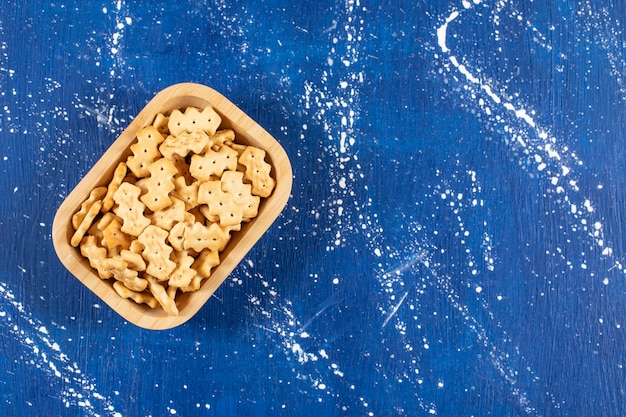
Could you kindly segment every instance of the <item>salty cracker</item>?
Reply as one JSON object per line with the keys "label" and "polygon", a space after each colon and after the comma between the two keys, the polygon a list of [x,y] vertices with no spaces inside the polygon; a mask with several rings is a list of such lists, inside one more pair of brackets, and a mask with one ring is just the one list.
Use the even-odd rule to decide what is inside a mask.
{"label": "salty cracker", "polygon": [[106,195],[107,191],[107,187],[103,186],[92,189],[88,197],[81,205],[80,210],[73,215],[72,220],[72,225],[75,231],[79,227],[82,221],[95,201],[100,200]]}
{"label": "salty cracker", "polygon": [[102,211],[106,213],[110,211],[114,204],[114,200],[113,196],[121,184],[125,177],[127,173],[127,166],[125,162],[120,162],[114,171],[113,176],[107,188],[107,192],[103,200]]}
{"label": "salty cracker", "polygon": [[101,217],[99,221],[97,216],[96,218],[85,234],[85,236],[92,236],[96,237],[97,241],[102,247],[102,242],[103,236],[102,231],[98,228],[99,224],[102,219]]}
{"label": "salty cracker", "polygon": [[191,210],[198,205],[198,193],[199,181],[193,181],[188,185],[185,177],[179,175],[174,178],[173,181],[175,188],[171,191],[171,196],[179,199],[183,201],[185,206],[185,210],[187,211]]}
{"label": "salty cracker", "polygon": [[96,226],[100,231],[104,230],[117,216],[112,212],[105,212],[102,217],[97,221]]}
{"label": "salty cracker", "polygon": [[106,258],[101,262],[101,266],[107,275],[111,275],[118,281],[123,282],[126,287],[134,291],[144,291],[147,287],[147,280],[138,277],[138,271],[128,268],[128,263],[124,260],[115,256],[114,258]]}
{"label": "salty cracker", "polygon": [[139,272],[146,270],[146,264],[143,258],[140,253],[135,252],[129,249],[121,250],[119,257],[123,260],[128,264],[128,268],[132,269]]}
{"label": "salty cracker", "polygon": [[186,227],[184,234],[183,248],[187,250],[192,249],[197,252],[200,252],[205,249],[208,249],[212,251],[217,251],[227,243],[230,239],[230,235],[224,232],[216,222],[206,226],[198,222],[197,222],[190,226]]}
{"label": "salty cracker", "polygon": [[232,226],[242,222],[244,206],[236,202],[232,193],[221,190],[221,181],[204,181],[199,187],[198,196],[199,203],[208,205],[208,215],[212,217],[215,216],[219,219],[220,226]]}
{"label": "salty cracker", "polygon": [[151,176],[145,179],[145,185],[147,192],[140,196],[140,200],[151,210],[154,212],[161,210],[169,206],[172,202],[169,196],[169,192],[175,188],[173,181],[174,176],[178,171],[172,162],[166,158],[161,158],[147,166]]}
{"label": "salty cracker", "polygon": [[198,275],[197,275],[192,278],[192,279],[188,285],[184,287],[178,288],[183,292],[192,292],[197,291],[199,290],[201,285],[204,278]]}
{"label": "salty cracker", "polygon": [[158,226],[152,225],[148,225],[144,230],[137,238],[144,246],[142,253],[143,258],[147,261],[146,273],[162,281],[167,280],[169,275],[177,265],[169,259],[173,249],[165,242],[168,236],[168,232]]}
{"label": "salty cracker", "polygon": [[109,223],[102,229],[102,245],[109,249],[113,249],[119,247],[123,249],[129,249],[131,242],[134,239],[129,235],[122,231],[122,226],[123,220],[117,216],[113,215],[113,217]]}
{"label": "salty cracker", "polygon": [[275,180],[270,176],[271,169],[271,165],[264,160],[266,153],[264,150],[253,146],[247,146],[240,156],[238,162],[245,167],[244,179],[251,182],[252,186],[252,193],[261,197],[269,197],[271,194],[275,186]]}
{"label": "salty cracker", "polygon": [[200,154],[209,143],[209,137],[204,131],[194,131],[192,132],[183,132],[178,135],[169,135],[158,149],[164,157],[171,159],[175,155],[186,157],[191,152],[195,154]]}
{"label": "salty cracker", "polygon": [[180,251],[184,250],[184,244],[186,227],[187,227],[185,223],[181,221],[175,224],[171,229],[168,236],[167,240],[175,251]]}
{"label": "salty cracker", "polygon": [[124,283],[116,280],[113,284],[113,288],[119,296],[125,299],[130,299],[139,304],[145,304],[154,309],[159,305],[158,301],[150,294],[146,292],[141,292],[133,291],[127,288]]}
{"label": "salty cracker", "polygon": [[178,176],[183,176],[188,182],[192,182],[193,178],[189,172],[189,165],[186,157],[181,156],[177,154],[175,154],[170,158],[178,171]]}
{"label": "salty cracker", "polygon": [[173,316],[177,316],[179,312],[175,302],[172,298],[169,297],[165,288],[155,277],[148,275],[147,274],[146,278],[148,282],[148,287],[150,291],[154,297],[159,303],[165,312],[169,315]]}
{"label": "salty cracker", "polygon": [[207,278],[210,276],[212,269],[216,266],[220,264],[219,251],[210,250],[209,248],[203,250],[198,256],[195,261],[192,265],[192,268],[197,272],[197,276],[203,278]]}
{"label": "salty cracker", "polygon": [[233,146],[235,139],[235,132],[231,129],[223,129],[218,131],[214,134],[209,136],[209,141],[208,146],[204,149],[202,154],[210,149],[218,150],[223,145]]}
{"label": "salty cracker", "polygon": [[177,294],[179,288],[174,286],[168,285],[166,288],[166,293],[169,298],[175,301],[175,298]]}
{"label": "salty cracker", "polygon": [[102,207],[102,200],[97,200],[91,205],[79,225],[76,229],[70,241],[71,246],[78,247],[81,241],[85,235],[87,231],[91,226],[94,220],[99,213]]}
{"label": "salty cracker", "polygon": [[217,215],[213,215],[209,213],[209,207],[206,205],[200,205],[199,207],[198,205],[198,210],[200,213],[206,220],[206,221],[202,223],[219,223],[219,218]]}
{"label": "salty cracker", "polygon": [[230,192],[233,196],[236,203],[243,206],[243,221],[247,221],[257,216],[260,203],[260,197],[252,194],[251,189],[251,185],[243,182],[243,173],[239,171],[225,171],[221,178],[221,187],[223,191]]}
{"label": "salty cracker", "polygon": [[144,229],[150,224],[150,220],[144,216],[145,205],[140,201],[141,189],[135,185],[124,181],[120,186],[114,195],[114,200],[118,206],[112,211],[123,220],[121,231],[133,236],[139,236]]}
{"label": "salty cracker", "polygon": [[90,266],[98,271],[100,277],[102,278],[102,275],[100,273],[101,262],[107,257],[107,251],[103,246],[98,245],[96,236],[85,236],[82,240],[80,244],[80,252],[82,256],[86,258],[89,262]]}
{"label": "salty cracker", "polygon": [[221,177],[225,170],[236,170],[237,166],[237,152],[231,148],[224,145],[216,151],[210,149],[203,155],[193,155],[191,158],[191,162],[189,168],[190,174],[199,181],[207,181],[215,177]]}
{"label": "salty cracker", "polygon": [[176,264],[176,268],[171,272],[168,284],[171,287],[179,288],[183,287],[187,287],[195,276],[197,272],[191,267],[195,259],[189,255],[188,251],[184,250],[178,252],[174,252],[173,260]]}
{"label": "salty cracker", "polygon": [[133,154],[128,157],[126,162],[128,167],[136,177],[140,178],[149,175],[148,166],[162,156],[157,147],[163,142],[164,139],[160,131],[155,126],[148,126],[141,129],[137,134],[137,142],[131,145],[130,148]]}
{"label": "salty cracker", "polygon": [[172,228],[175,223],[184,221],[185,215],[185,203],[181,200],[175,197],[171,197],[172,204],[164,209],[158,211],[148,216],[151,220],[152,224],[168,231]]}
{"label": "salty cracker", "polygon": [[162,113],[158,113],[155,117],[154,122],[153,120],[152,126],[158,130],[164,137],[168,135],[169,134],[169,130],[168,126],[169,118]]}
{"label": "salty cracker", "polygon": [[188,107],[183,114],[179,109],[173,110],[170,114],[168,124],[169,131],[171,135],[178,136],[185,132],[194,132],[203,131],[210,135],[214,135],[221,123],[221,118],[217,112],[210,106],[206,106],[202,111],[195,107]]}
{"label": "salty cracker", "polygon": [[142,255],[141,254],[144,248],[144,245],[137,240],[133,240],[131,243],[129,250],[129,251],[138,254]]}

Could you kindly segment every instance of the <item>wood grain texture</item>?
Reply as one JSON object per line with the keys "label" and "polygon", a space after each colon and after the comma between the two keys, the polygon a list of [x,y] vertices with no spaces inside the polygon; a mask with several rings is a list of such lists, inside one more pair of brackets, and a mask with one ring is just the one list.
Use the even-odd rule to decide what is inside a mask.
{"label": "wood grain texture", "polygon": [[[261,127],[222,95],[209,87],[193,83],[182,83],[165,88],[150,101],[72,191],[61,205],[54,218],[52,237],[55,249],[61,261],[74,276],[129,322],[148,329],[161,330],[172,328],[186,322],[201,308],[279,215],[289,198],[292,184],[292,171],[288,156],[278,142]],[[168,316],[161,308],[153,309],[120,297],[113,288],[111,280],[102,280],[77,248],[70,246],[70,239],[73,233],[71,218],[94,188],[108,184],[119,162],[126,159],[130,152],[130,147],[140,129],[151,124],[158,113],[169,114],[172,110],[190,107],[203,108],[210,104],[222,118],[221,128],[234,129],[238,143],[251,145],[265,150],[268,162],[272,165],[272,174],[276,181],[274,192],[261,203],[257,217],[243,225],[240,231],[234,233],[226,248],[220,255],[220,263],[197,291],[180,294],[177,298],[179,316]]]}

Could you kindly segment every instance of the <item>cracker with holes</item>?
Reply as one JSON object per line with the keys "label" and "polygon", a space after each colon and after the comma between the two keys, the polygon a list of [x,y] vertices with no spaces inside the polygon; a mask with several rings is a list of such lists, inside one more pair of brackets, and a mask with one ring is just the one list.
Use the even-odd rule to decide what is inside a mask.
{"label": "cracker with holes", "polygon": [[175,197],[171,197],[172,204],[164,209],[155,212],[149,216],[153,224],[167,231],[169,231],[176,223],[184,220],[186,211],[185,208],[185,203],[181,200]]}
{"label": "cracker with holes", "polygon": [[276,183],[271,176],[271,165],[265,161],[266,151],[237,141],[236,131],[222,126],[219,114],[210,106],[202,108],[191,107],[158,114],[151,123],[138,131],[125,160],[118,163],[108,184],[94,188],[72,218],[73,234],[70,241],[88,261],[90,266],[101,279],[110,281],[113,290],[121,297],[149,309],[160,308],[169,315],[178,315],[177,299],[181,294],[199,290],[221,262],[221,256],[228,246],[232,234],[237,233],[245,222],[252,221],[258,214],[263,199],[271,194]]}
{"label": "cracker with holes", "polygon": [[164,115],[163,113],[158,113],[155,117],[155,118],[151,126],[155,128],[164,136],[162,137],[166,137],[169,133],[168,122],[169,124],[169,117]]}
{"label": "cracker with holes", "polygon": [[173,181],[175,188],[171,191],[171,196],[177,198],[183,202],[185,206],[185,210],[189,211],[198,206],[198,191],[199,183],[198,181],[194,181],[188,184],[185,177],[179,175],[174,178]]}
{"label": "cracker with holes", "polygon": [[199,181],[207,181],[215,177],[221,177],[225,170],[235,170],[237,166],[237,152],[225,145],[221,147],[217,151],[209,150],[203,155],[193,155],[191,158],[191,162],[189,168],[190,174]]}
{"label": "cracker with holes", "polygon": [[170,206],[172,202],[169,196],[169,192],[175,188],[173,180],[178,171],[172,161],[166,158],[161,158],[147,166],[150,175],[146,180],[147,193],[140,197],[141,200],[151,211],[156,212]]}
{"label": "cracker with holes", "polygon": [[206,106],[202,111],[195,107],[188,107],[183,114],[179,109],[173,110],[169,117],[168,126],[170,135],[178,136],[184,133],[199,132],[204,132],[209,135],[214,135],[221,124],[221,118],[217,112],[210,106]]}
{"label": "cracker with holes", "polygon": [[167,240],[174,250],[179,251],[185,250],[184,249],[185,233],[188,226],[183,222],[177,222],[171,229],[168,235]]}
{"label": "cracker with holes", "polygon": [[174,287],[175,288],[187,287],[190,283],[197,273],[192,267],[195,260],[185,249],[184,251],[174,252],[173,259],[176,264],[175,268],[172,272],[169,279],[168,284],[170,288]]}
{"label": "cracker with holes", "polygon": [[190,226],[186,227],[184,234],[183,249],[192,249],[197,252],[200,252],[205,249],[208,249],[212,251],[218,251],[221,247],[222,249],[231,237],[223,231],[217,223],[213,223],[207,226],[197,222]]}
{"label": "cracker with holes", "polygon": [[175,154],[185,158],[189,153],[196,154],[201,153],[209,143],[209,136],[203,131],[194,131],[192,132],[184,132],[177,136],[169,135],[158,149],[164,157],[172,159]]}
{"label": "cracker with holes", "polygon": [[239,159],[239,163],[245,167],[244,179],[251,182],[252,186],[252,193],[261,197],[269,197],[273,190],[275,185],[275,181],[271,176],[271,165],[264,160],[266,155],[265,151],[259,148],[251,146],[247,146],[240,156]]}
{"label": "cracker with holes", "polygon": [[221,226],[230,226],[242,223],[244,209],[243,205],[238,203],[230,192],[222,190],[220,180],[203,182],[199,187],[198,196],[199,203],[208,205],[208,215],[213,218],[216,218]]}
{"label": "cracker with holes", "polygon": [[139,236],[144,229],[151,223],[149,219],[144,216],[145,205],[140,201],[141,189],[137,186],[127,182],[123,182],[114,195],[114,200],[117,205],[113,210],[122,220],[122,224],[121,231],[133,236]]}
{"label": "cracker with holes", "polygon": [[221,182],[221,189],[232,194],[235,203],[241,205],[243,209],[242,213],[243,221],[248,221],[257,216],[260,202],[260,196],[252,194],[252,185],[245,183],[244,184],[243,173],[239,171],[227,171],[222,175]]}
{"label": "cracker with holes", "polygon": [[122,219],[114,215],[110,222],[101,230],[103,235],[102,242],[103,246],[109,249],[113,249],[119,247],[122,249],[129,249],[132,239],[132,237],[122,231]]}
{"label": "cracker with holes", "polygon": [[147,262],[146,273],[151,275],[160,281],[166,281],[169,275],[177,265],[169,259],[172,252],[171,246],[167,245],[166,240],[168,236],[168,232],[154,225],[150,225],[138,236],[137,240],[145,246],[142,252],[143,257]]}
{"label": "cracker with holes", "polygon": [[148,166],[162,156],[158,149],[159,145],[163,142],[164,139],[160,131],[156,127],[148,126],[140,130],[136,136],[136,143],[130,146],[130,150],[132,151],[132,155],[128,157],[126,163],[128,167],[137,178],[145,177],[149,175]]}

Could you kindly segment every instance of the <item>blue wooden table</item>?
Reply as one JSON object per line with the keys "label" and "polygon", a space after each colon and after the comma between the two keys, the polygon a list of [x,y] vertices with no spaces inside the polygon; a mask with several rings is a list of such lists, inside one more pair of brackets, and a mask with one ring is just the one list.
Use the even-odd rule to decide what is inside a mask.
{"label": "blue wooden table", "polygon": [[[0,319],[0,416],[305,416],[622,416],[626,414],[626,226],[625,218],[626,150],[626,8],[609,1],[464,0],[378,3],[364,0],[280,1],[150,1],[30,2],[7,0],[0,4]],[[288,152],[294,171],[293,193],[282,215],[198,314],[186,324],[168,331],[148,331],[127,323],[65,270],[51,245],[51,222],[60,203],[137,113],[162,88],[183,81],[201,82],[221,92],[271,133]]]}

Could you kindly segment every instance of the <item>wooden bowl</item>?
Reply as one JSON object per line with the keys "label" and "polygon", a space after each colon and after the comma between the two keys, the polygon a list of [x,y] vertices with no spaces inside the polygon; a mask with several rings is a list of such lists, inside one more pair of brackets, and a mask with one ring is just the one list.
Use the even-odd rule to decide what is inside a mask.
{"label": "wooden bowl", "polygon": [[[195,315],[275,220],[283,209],[290,195],[292,184],[292,169],[286,152],[272,136],[241,110],[219,93],[209,87],[192,83],[183,83],[171,86],[158,93],[135,118],[61,204],[54,218],[52,234],[55,249],[60,260],[73,275],[122,317],[135,325],[148,329],[161,330],[177,326],[185,322]],[[266,151],[266,159],[272,166],[272,174],[276,182],[274,192],[262,201],[257,217],[242,226],[241,230],[233,233],[227,247],[220,255],[220,264],[214,268],[210,277],[204,280],[199,291],[178,294],[176,300],[179,311],[179,316],[169,316],[159,307],[154,309],[119,296],[112,287],[113,279],[102,280],[77,248],[71,247],[70,242],[73,231],[71,219],[93,188],[109,184],[117,164],[131,154],[129,147],[134,142],[137,131],[150,124],[158,113],[168,114],[175,109],[183,109],[190,106],[202,108],[208,104],[212,106],[222,118],[221,128],[229,128],[235,131],[237,142],[262,148]]]}

